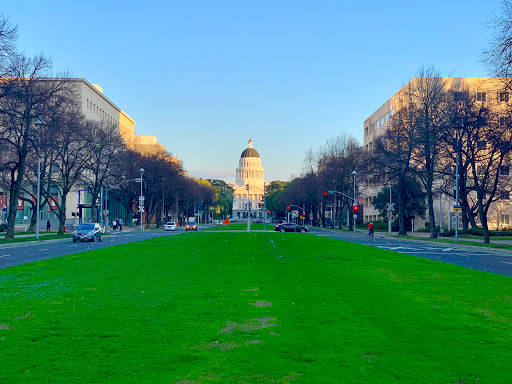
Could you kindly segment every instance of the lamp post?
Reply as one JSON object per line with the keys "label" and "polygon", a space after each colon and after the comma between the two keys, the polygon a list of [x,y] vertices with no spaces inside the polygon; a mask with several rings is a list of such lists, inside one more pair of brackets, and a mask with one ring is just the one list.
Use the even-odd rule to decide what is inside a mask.
{"label": "lamp post", "polygon": [[140,180],[141,185],[139,201],[140,221],[140,229],[142,232],[143,228],[142,222],[143,220],[144,203],[143,188],[143,174],[145,171],[142,167],[139,171],[141,175]]}
{"label": "lamp post", "polygon": [[248,184],[246,184],[247,194],[247,205],[248,209],[247,224],[247,231],[250,232],[250,207],[251,209],[250,204],[251,204],[250,199],[250,185]]}
{"label": "lamp post", "polygon": [[40,152],[40,134],[39,129],[46,125],[40,118],[35,124],[38,129],[37,144],[38,167],[37,174],[37,191],[36,212],[37,216],[36,221],[36,239],[39,239],[40,216],[40,169],[41,165]]}
{"label": "lamp post", "polygon": [[455,236],[455,242],[458,242],[459,234],[459,199],[459,162],[460,144],[459,131],[457,126],[456,135],[456,147],[457,145],[456,154],[456,189],[455,206],[457,206],[456,211]]}
{"label": "lamp post", "polygon": [[[354,170],[351,174],[353,177],[353,196],[354,200],[353,201],[353,205],[354,207],[357,206],[356,197],[356,178],[357,172]],[[353,216],[353,227],[354,234],[356,231],[356,221],[357,213],[354,213]]]}

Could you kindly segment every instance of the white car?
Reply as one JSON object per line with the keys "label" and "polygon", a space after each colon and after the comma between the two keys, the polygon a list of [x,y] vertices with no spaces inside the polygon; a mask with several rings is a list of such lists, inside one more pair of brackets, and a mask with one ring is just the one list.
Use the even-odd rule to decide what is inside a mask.
{"label": "white car", "polygon": [[167,222],[164,226],[164,230],[167,231],[175,231],[176,229],[176,223],[174,222]]}

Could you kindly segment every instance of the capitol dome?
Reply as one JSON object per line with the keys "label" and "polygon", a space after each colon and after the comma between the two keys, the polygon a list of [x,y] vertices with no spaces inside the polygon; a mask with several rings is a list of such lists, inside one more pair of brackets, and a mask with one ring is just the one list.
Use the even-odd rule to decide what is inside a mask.
{"label": "capitol dome", "polygon": [[242,158],[253,157],[260,158],[258,151],[253,148],[253,144],[252,140],[249,140],[248,144],[248,148],[247,148],[242,152],[240,157]]}

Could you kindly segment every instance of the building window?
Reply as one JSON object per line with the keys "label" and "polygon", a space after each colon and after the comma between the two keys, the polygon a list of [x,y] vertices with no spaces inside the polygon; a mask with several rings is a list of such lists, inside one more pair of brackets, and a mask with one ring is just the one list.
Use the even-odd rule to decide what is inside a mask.
{"label": "building window", "polygon": [[502,225],[506,225],[506,226],[510,225],[510,218],[509,214],[501,214],[501,219],[500,221]]}
{"label": "building window", "polygon": [[486,92],[477,92],[476,95],[476,100],[479,101],[486,101]]}
{"label": "building window", "polygon": [[377,120],[376,125],[377,130],[380,126],[380,120]]}
{"label": "building window", "polygon": [[509,100],[509,92],[499,92],[498,95],[498,101],[503,102],[508,102]]}
{"label": "building window", "polygon": [[486,148],[486,141],[479,141],[478,140],[477,145],[478,150],[481,150]]}
{"label": "building window", "polygon": [[501,176],[508,176],[509,174],[509,166],[507,165],[503,165],[502,167],[501,165],[499,172]]}
{"label": "building window", "polygon": [[384,125],[384,121],[385,117],[383,116],[382,118],[381,116],[380,123],[381,126]]}
{"label": "building window", "polygon": [[510,191],[501,191],[500,194],[500,199],[503,200],[509,200],[510,198]]}
{"label": "building window", "polygon": [[390,117],[390,113],[388,112],[385,116],[385,121],[388,122]]}
{"label": "building window", "polygon": [[457,92],[453,92],[454,100],[457,101],[461,101],[467,99],[468,95],[468,92],[455,91]]}

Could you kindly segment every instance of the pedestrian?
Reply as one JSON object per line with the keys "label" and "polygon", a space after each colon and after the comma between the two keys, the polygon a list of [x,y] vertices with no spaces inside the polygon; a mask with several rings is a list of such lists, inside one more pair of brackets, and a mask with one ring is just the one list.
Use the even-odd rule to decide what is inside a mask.
{"label": "pedestrian", "polygon": [[120,231],[122,231],[123,222],[122,219],[118,219],[118,223]]}
{"label": "pedestrian", "polygon": [[112,222],[113,227],[113,231],[115,231],[117,228],[117,222],[115,218]]}
{"label": "pedestrian", "polygon": [[47,226],[46,224],[47,230],[47,232],[50,232],[51,227],[51,223],[49,219],[47,221]]}
{"label": "pedestrian", "polygon": [[368,237],[369,236],[373,237],[374,235],[374,226],[372,222],[369,222],[368,227],[367,227],[369,231],[368,233]]}

